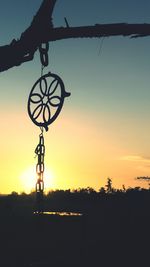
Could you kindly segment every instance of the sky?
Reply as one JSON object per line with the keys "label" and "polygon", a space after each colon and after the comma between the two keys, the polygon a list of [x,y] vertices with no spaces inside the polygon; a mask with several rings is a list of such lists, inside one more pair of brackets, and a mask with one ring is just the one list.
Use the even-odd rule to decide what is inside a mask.
{"label": "sky", "polygon": [[[149,51],[150,43],[150,37],[134,39],[126,37],[110,37],[102,40],[101,38],[62,40],[50,43],[49,56],[49,66],[44,70],[45,74],[50,71],[59,75],[64,82],[67,91],[71,92],[71,97],[66,99],[62,110],[56,121],[49,127],[49,131],[44,134],[46,150],[45,159],[45,178],[46,190],[53,189],[61,189],[85,187],[90,186],[97,190],[105,185],[108,177],[112,178],[113,186],[117,188],[139,186],[148,187],[146,182],[135,181],[137,176],[150,176],[150,125],[149,121],[150,113],[150,55]],[[36,179],[35,167],[36,161],[34,151],[38,143],[40,131],[38,127],[33,124],[27,113],[27,102],[30,91],[34,83],[40,77],[41,67],[38,51],[36,54],[34,60],[0,73],[0,158],[0,193],[9,193],[13,191],[22,192],[30,192],[34,187]],[[150,4],[148,0],[137,1],[131,0],[104,0],[83,1],[65,0],[57,0],[53,15],[53,21],[54,27],[65,26],[64,17],[66,17],[70,26],[76,26],[93,25],[97,23],[118,23],[122,22],[133,23],[150,23],[149,11]],[[33,1],[29,0],[0,0],[0,45],[5,45],[10,43],[12,39],[19,38],[21,34],[30,24],[40,5],[42,0]]]}

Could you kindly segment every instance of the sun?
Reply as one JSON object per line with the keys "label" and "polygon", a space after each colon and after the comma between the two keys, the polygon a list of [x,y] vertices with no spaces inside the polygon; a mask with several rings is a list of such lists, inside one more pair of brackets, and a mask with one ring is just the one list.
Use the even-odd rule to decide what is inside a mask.
{"label": "sun", "polygon": [[[30,166],[25,171],[24,170],[20,176],[21,187],[25,193],[30,193],[30,192],[35,190],[36,178],[37,178],[36,174],[36,170],[35,166]],[[44,172],[44,184],[45,192],[49,190],[53,187],[54,181],[54,175],[52,171],[46,168]]]}

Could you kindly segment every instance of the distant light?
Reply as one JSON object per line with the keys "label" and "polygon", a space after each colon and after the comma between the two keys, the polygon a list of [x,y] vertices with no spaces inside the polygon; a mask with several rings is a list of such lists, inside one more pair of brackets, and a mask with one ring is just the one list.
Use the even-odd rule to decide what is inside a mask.
{"label": "distant light", "polygon": [[63,216],[81,216],[84,214],[72,212],[34,212],[35,215],[48,215]]}

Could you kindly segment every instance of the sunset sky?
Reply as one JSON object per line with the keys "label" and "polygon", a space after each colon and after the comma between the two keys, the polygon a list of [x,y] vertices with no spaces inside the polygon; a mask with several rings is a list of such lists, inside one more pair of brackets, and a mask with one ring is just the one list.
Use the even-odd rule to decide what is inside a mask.
{"label": "sunset sky", "polygon": [[[50,43],[49,58],[49,65],[44,72],[50,71],[59,75],[63,80],[67,91],[71,92],[71,97],[66,99],[63,109],[56,121],[49,127],[49,131],[44,134],[46,149],[45,162],[46,170],[45,177],[47,190],[58,188],[66,189],[91,186],[97,190],[106,184],[107,176],[112,178],[114,187],[121,188],[123,184],[127,187],[132,186],[147,186],[147,182],[138,182],[134,178],[138,176],[150,176],[150,38],[129,39],[128,37],[110,37],[103,39],[83,39],[63,40]],[[35,170],[36,162],[34,151],[38,143],[40,130],[31,121],[27,113],[27,106],[28,96],[33,85],[40,76],[41,67],[38,51],[34,60],[4,72],[0,73],[0,180],[0,193],[9,193],[13,191],[22,192],[29,192],[34,187],[36,176]],[[92,0],[77,0],[57,0],[53,15],[54,26],[65,26],[64,17],[67,17],[70,26],[91,25],[98,23],[118,23],[122,22],[135,23],[150,23],[150,1],[146,0],[137,1],[133,0]],[[0,45],[8,44],[15,38],[19,38],[21,34],[30,24],[43,0],[0,0]]]}

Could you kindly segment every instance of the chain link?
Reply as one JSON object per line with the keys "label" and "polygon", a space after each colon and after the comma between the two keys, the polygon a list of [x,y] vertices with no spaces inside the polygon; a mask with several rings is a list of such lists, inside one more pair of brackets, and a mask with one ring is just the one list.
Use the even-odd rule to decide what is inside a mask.
{"label": "chain link", "polygon": [[49,49],[49,43],[48,42],[46,43],[40,44],[39,48],[40,58],[42,66],[47,67],[49,63],[48,53]]}
{"label": "chain link", "polygon": [[39,136],[39,143],[36,148],[35,151],[36,154],[38,159],[37,161],[38,161],[36,165],[36,172],[37,176],[36,189],[37,203],[37,208],[38,212],[41,212],[43,208],[43,201],[44,183],[44,165],[45,147],[44,142],[43,129],[41,129],[41,134]]}

